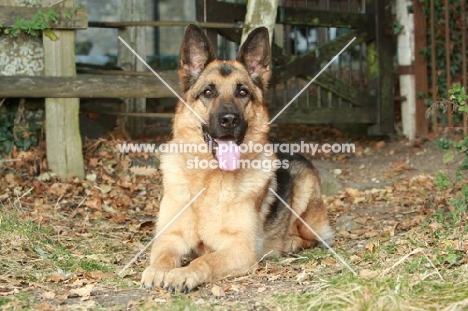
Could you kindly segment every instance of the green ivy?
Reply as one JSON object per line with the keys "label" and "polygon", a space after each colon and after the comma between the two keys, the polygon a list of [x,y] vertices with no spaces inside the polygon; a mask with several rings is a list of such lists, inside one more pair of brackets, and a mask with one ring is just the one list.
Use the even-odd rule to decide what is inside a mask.
{"label": "green ivy", "polygon": [[[461,82],[456,80],[461,77],[462,67],[462,60],[464,52],[468,58],[468,50],[462,50],[461,30],[461,19],[462,15],[461,8],[461,1],[467,0],[448,0],[449,20],[449,31],[451,44],[450,57],[451,67],[446,69],[445,32],[445,4],[445,0],[434,0],[434,14],[435,24],[434,26],[435,38],[431,38],[430,27],[430,0],[419,0],[423,5],[423,10],[426,16],[427,24],[427,42],[428,46],[424,48],[420,51],[427,61],[429,72],[429,85],[434,78],[438,89],[438,98],[448,98],[448,90],[452,85],[448,86],[446,76],[448,70],[450,70],[453,82]],[[437,74],[435,78],[430,75],[432,67],[431,61],[431,41],[435,39],[436,57],[436,62],[435,66]],[[425,102],[428,105],[433,104],[429,96]],[[442,125],[446,120],[441,120]]]}
{"label": "green ivy", "polygon": [[58,17],[58,14],[55,10],[51,9],[46,12],[39,11],[32,16],[30,20],[26,20],[20,17],[17,18],[15,23],[12,28],[7,28],[4,30],[5,34],[9,35],[15,38],[19,37],[19,35],[23,33],[27,35],[33,36],[37,36],[44,30],[51,28],[51,24],[57,21]]}
{"label": "green ivy", "polygon": [[15,125],[15,120],[17,113],[17,107],[14,109],[6,109],[5,107],[1,107],[0,112],[0,154],[9,154],[14,146],[16,146],[26,151],[32,146],[35,146],[37,143],[41,127],[42,126],[33,121],[22,121]]}

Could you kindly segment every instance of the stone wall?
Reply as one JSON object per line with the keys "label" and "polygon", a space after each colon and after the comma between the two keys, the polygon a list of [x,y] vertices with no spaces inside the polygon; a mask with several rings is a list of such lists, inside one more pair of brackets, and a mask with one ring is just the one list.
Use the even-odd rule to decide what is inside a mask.
{"label": "stone wall", "polygon": [[[7,76],[20,75],[35,76],[42,75],[43,71],[43,55],[42,38],[32,38],[28,37],[15,39],[12,39],[4,34],[0,34],[0,76]],[[5,6],[39,6],[42,0],[0,0],[0,5]]]}

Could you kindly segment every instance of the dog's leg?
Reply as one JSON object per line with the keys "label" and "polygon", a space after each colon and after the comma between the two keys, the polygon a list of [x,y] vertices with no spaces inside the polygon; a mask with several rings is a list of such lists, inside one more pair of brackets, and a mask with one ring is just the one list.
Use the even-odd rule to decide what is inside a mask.
{"label": "dog's leg", "polygon": [[224,248],[202,256],[192,261],[188,266],[174,269],[168,272],[164,279],[164,288],[170,291],[182,291],[187,292],[205,282],[209,282],[215,280],[228,276],[234,276],[244,274],[256,266],[256,257],[254,247],[250,247],[251,243],[242,239],[239,239],[238,235],[234,235],[227,238],[223,238],[225,246]]}
{"label": "dog's leg", "polygon": [[[311,228],[329,245],[333,245],[333,231],[329,225],[326,209],[321,199],[317,198],[312,198],[309,202],[308,207],[305,212],[301,214],[301,219],[306,222],[309,227]],[[284,247],[283,252],[288,253],[295,253],[305,249],[317,246],[324,247],[323,243],[320,240],[302,221],[293,216],[294,221],[292,222],[289,236],[286,240]]]}
{"label": "dog's leg", "polygon": [[[196,236],[191,219],[193,216],[191,210],[186,210],[157,238],[152,247],[150,258],[150,264],[143,272],[141,281],[142,287],[150,289],[156,286],[162,286],[166,275],[169,271],[182,265],[182,257],[190,252],[194,247],[196,243]],[[158,222],[158,230],[160,230],[175,216],[171,213],[166,213],[166,211],[174,211],[166,206],[173,203],[165,197],[161,204],[161,210]]]}
{"label": "dog's leg", "polygon": [[[296,167],[294,187],[293,193],[300,193],[300,196],[297,195],[293,196],[291,206],[294,211],[299,215],[302,221],[293,216],[289,225],[288,236],[285,240],[283,252],[289,253],[293,253],[316,246],[324,246],[319,239],[308,227],[312,228],[329,246],[333,243],[333,231],[329,225],[327,210],[320,195],[320,180],[317,171],[304,166],[301,164]],[[309,225],[306,226],[303,221]]]}

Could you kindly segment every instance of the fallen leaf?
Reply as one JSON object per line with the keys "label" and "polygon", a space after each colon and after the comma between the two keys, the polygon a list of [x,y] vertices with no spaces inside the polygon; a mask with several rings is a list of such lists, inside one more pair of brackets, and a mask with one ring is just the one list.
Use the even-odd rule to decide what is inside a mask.
{"label": "fallen leaf", "polygon": [[71,289],[70,292],[71,293],[80,297],[85,298],[89,298],[93,289],[94,289],[95,285],[93,284],[88,284],[83,287],[74,289]]}
{"label": "fallen leaf", "polygon": [[363,269],[359,271],[359,276],[363,277],[364,278],[373,278],[379,274],[379,272],[370,270],[368,269]]}
{"label": "fallen leaf", "polygon": [[95,182],[97,178],[97,175],[93,173],[94,174],[89,174],[86,176],[86,180],[93,182]]}
{"label": "fallen leaf", "polygon": [[213,285],[211,289],[212,294],[218,297],[224,297],[225,295],[225,291],[220,286],[214,285]]}
{"label": "fallen leaf", "polygon": [[147,166],[146,167],[140,166],[135,166],[130,168],[130,171],[136,175],[147,176],[149,176],[157,174],[158,170],[156,168]]}
{"label": "fallen leaf", "polygon": [[337,261],[333,258],[329,257],[324,259],[323,258],[322,263],[328,266],[335,266],[337,265]]}
{"label": "fallen leaf", "polygon": [[382,148],[386,145],[385,141],[380,141],[375,144],[375,148],[380,149]]}
{"label": "fallen leaf", "polygon": [[51,291],[46,291],[48,292],[44,292],[41,296],[41,298],[46,299],[54,299],[56,295],[55,294],[55,293]]}
{"label": "fallen leaf", "polygon": [[46,302],[44,302],[40,304],[34,306],[34,310],[43,311],[51,311],[55,309],[56,308],[54,308]]}
{"label": "fallen leaf", "polygon": [[437,231],[437,230],[442,228],[442,224],[438,222],[434,222],[430,224],[429,227],[433,233]]}

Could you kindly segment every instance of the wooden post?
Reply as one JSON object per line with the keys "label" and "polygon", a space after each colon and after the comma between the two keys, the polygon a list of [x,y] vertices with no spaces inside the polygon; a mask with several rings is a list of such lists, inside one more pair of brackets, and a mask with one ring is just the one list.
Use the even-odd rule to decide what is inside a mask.
{"label": "wooden post", "polygon": [[376,37],[376,41],[367,45],[368,75],[368,88],[371,96],[375,96],[378,103],[378,124],[368,128],[368,135],[386,135],[394,133],[394,106],[393,83],[394,79],[393,74],[393,57],[394,49],[392,36],[393,26],[393,21],[391,9],[391,4],[389,1],[375,0],[366,0],[366,13],[377,14],[375,22]]}
{"label": "wooden post", "polygon": [[[427,62],[420,51],[427,46],[427,26],[426,17],[424,14],[422,7],[422,3],[418,0],[413,0],[414,24],[414,35],[415,39],[414,48],[414,56],[415,58],[414,63],[415,77],[416,99],[416,136],[427,136],[429,128],[429,123],[426,117],[426,112],[428,108],[425,104],[424,100],[428,95],[428,77]],[[424,94],[424,96],[419,96],[419,94]]]}
{"label": "wooden post", "polygon": [[[45,123],[47,158],[49,168],[59,176],[65,178],[73,176],[84,177],[84,166],[82,152],[82,143],[79,128],[79,121],[78,117],[79,109],[79,98],[46,98],[45,102],[46,112],[46,125]],[[44,57],[44,75],[56,77],[71,77],[76,76],[75,59],[75,35],[74,30],[54,30],[54,31],[59,40],[53,41],[47,36],[43,35]],[[74,7],[74,0],[65,0],[58,5],[65,7]],[[49,7],[58,2],[54,0],[42,0],[43,7]]]}
{"label": "wooden post", "polygon": [[409,140],[414,140],[416,132],[416,122],[417,118],[416,111],[416,99],[417,95],[415,91],[415,80],[413,64],[415,59],[413,41],[414,43],[414,15],[408,12],[408,6],[412,4],[412,0],[397,0],[395,5],[396,17],[397,21],[403,26],[397,37],[397,41],[400,89],[400,94],[402,99],[401,104],[401,110],[403,133]]}
{"label": "wooden post", "polygon": [[278,0],[249,0],[247,3],[247,10],[245,18],[245,23],[248,27],[243,29],[241,44],[246,40],[249,32],[258,27],[263,26],[267,27],[269,32],[270,40],[270,46],[271,44],[273,35],[273,31],[275,27],[276,17],[278,5]]}
{"label": "wooden post", "polygon": [[[196,21],[199,22],[205,23],[212,20],[213,16],[208,13],[209,9],[213,7],[217,2],[217,0],[197,0],[196,3]],[[218,29],[205,29],[205,32],[210,41],[212,45],[213,51],[215,55],[218,55],[218,39],[217,41],[218,33]]]}
{"label": "wooden post", "polygon": [[[119,30],[119,36],[126,42],[146,61],[146,50],[145,27],[127,27],[127,28]],[[145,19],[145,1],[135,0],[122,1],[121,19],[127,21],[141,21]],[[119,66],[126,70],[144,71],[146,67],[125,45],[119,42],[118,49],[118,66]],[[146,112],[146,98],[134,98],[125,100],[125,112],[136,112],[141,113]],[[126,127],[133,137],[144,135],[145,123],[138,118],[127,118]],[[156,79],[154,83],[158,83]]]}

